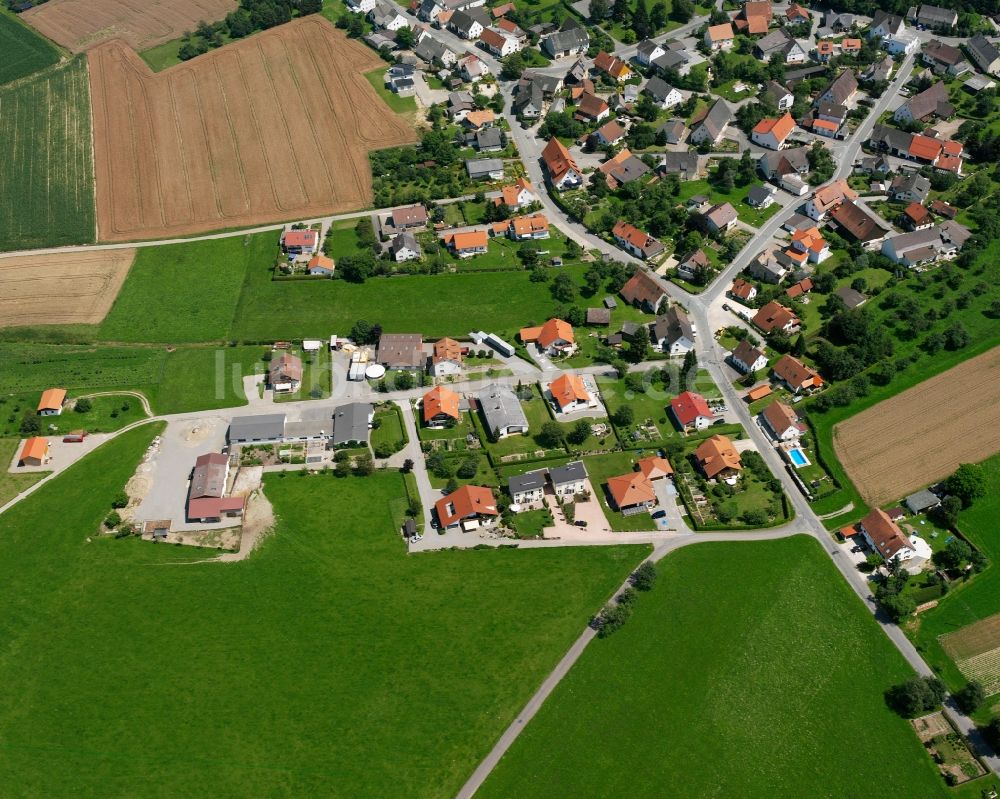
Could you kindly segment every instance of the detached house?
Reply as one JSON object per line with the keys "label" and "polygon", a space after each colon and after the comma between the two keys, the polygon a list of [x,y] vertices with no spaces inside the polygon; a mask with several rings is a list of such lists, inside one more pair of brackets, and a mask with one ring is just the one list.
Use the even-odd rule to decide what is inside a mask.
{"label": "detached house", "polygon": [[726,436],[716,435],[705,440],[695,451],[695,463],[708,480],[721,480],[731,484],[736,482],[742,469],[741,459],[733,444]]}
{"label": "detached house", "polygon": [[583,175],[581,171],[567,149],[557,138],[552,137],[542,152],[542,158],[545,164],[549,180],[553,187],[560,191],[579,187],[583,182]]}
{"label": "detached house", "polygon": [[758,292],[755,286],[751,283],[742,278],[736,278],[733,283],[728,293],[733,298],[745,303],[751,301],[756,297]]}
{"label": "detached house", "polygon": [[458,257],[464,259],[488,253],[488,234],[486,230],[471,230],[462,232],[445,234],[442,239],[446,246]]}
{"label": "detached house", "polygon": [[757,327],[767,335],[778,329],[788,334],[797,329],[801,322],[794,312],[776,301],[771,301],[759,309],[751,321]]}
{"label": "detached house", "polygon": [[659,312],[660,307],[667,296],[666,291],[655,277],[644,269],[638,269],[629,279],[619,292],[625,301],[649,313],[655,314]]}
{"label": "detached house", "polygon": [[623,83],[631,77],[632,71],[626,62],[621,59],[602,50],[598,54],[595,58],[594,63],[594,68],[619,83]]}
{"label": "detached house", "polygon": [[833,105],[845,106],[852,100],[858,89],[858,83],[854,72],[847,68],[837,76],[817,98],[817,103],[827,103]]}
{"label": "detached house", "polygon": [[752,129],[751,138],[754,143],[772,150],[778,150],[782,148],[786,140],[796,126],[791,114],[786,112],[781,118],[767,118],[762,120]]}
{"label": "detached house", "polygon": [[403,232],[396,235],[390,243],[388,250],[389,254],[395,262],[400,263],[412,260],[419,260],[422,255],[422,249],[416,239],[412,234]]}
{"label": "detached house", "polygon": [[423,398],[421,407],[423,421],[426,426],[433,428],[443,427],[452,422],[457,422],[461,419],[460,398],[457,393],[443,386],[437,386],[426,393]]}
{"label": "detached house", "polygon": [[897,560],[904,561],[916,556],[916,550],[911,542],[888,514],[880,509],[875,508],[858,523],[858,529],[868,545],[877,552],[887,561]]}
{"label": "detached house", "polygon": [[728,50],[732,48],[735,38],[735,34],[731,23],[728,22],[716,25],[710,25],[707,29],[704,35],[704,42],[706,47],[711,51]]}
{"label": "detached house", "polygon": [[765,353],[751,344],[748,339],[742,339],[730,354],[729,358],[731,365],[743,374],[748,374],[766,368],[768,360]]}
{"label": "detached house", "polygon": [[648,260],[659,255],[663,252],[663,245],[658,241],[629,223],[619,220],[612,229],[612,235],[620,247],[635,256],[644,260]]}
{"label": "detached house", "polygon": [[458,342],[450,338],[446,337],[434,343],[430,371],[433,376],[440,377],[461,374],[463,360],[463,348]]}
{"label": "detached house", "polygon": [[451,494],[437,501],[435,511],[442,529],[452,527],[460,527],[464,531],[493,526],[499,516],[499,511],[494,497],[490,488],[470,485],[466,485],[458,488]]}
{"label": "detached house", "polygon": [[679,277],[686,280],[695,280],[701,275],[707,274],[712,268],[710,260],[704,251],[700,248],[681,257],[676,269]]}
{"label": "detached house", "polygon": [[470,40],[478,39],[490,22],[488,15],[480,9],[471,9],[469,10],[458,10],[453,13],[447,24],[447,28],[462,38]]}
{"label": "detached house", "polygon": [[476,398],[485,428],[489,434],[498,440],[511,435],[528,433],[529,424],[523,409],[514,391],[509,387],[496,384],[492,384],[478,394]]}
{"label": "detached house", "polygon": [[773,377],[782,382],[794,393],[822,386],[823,382],[818,373],[808,367],[792,355],[786,354],[776,362],[773,368]]}
{"label": "detached house", "polygon": [[66,397],[67,393],[67,389],[57,388],[51,388],[43,391],[36,409],[39,416],[52,416],[61,415]]}
{"label": "detached house", "polygon": [[806,51],[785,28],[778,28],[757,41],[754,48],[754,53],[761,61],[769,61],[776,54],[780,54],[786,64],[801,64],[807,61],[808,55]]}
{"label": "detached house", "polygon": [[630,473],[609,478],[606,485],[611,506],[625,516],[629,516],[650,511],[655,506],[657,501],[654,486],[647,476],[641,472]]}
{"label": "detached house", "polygon": [[1000,50],[981,33],[977,34],[968,40],[965,45],[968,53],[979,69],[986,74],[1000,75]]}
{"label": "detached house", "polygon": [[934,117],[942,119],[948,119],[955,114],[955,109],[950,101],[947,86],[944,82],[938,82],[904,102],[893,114],[893,119],[898,123],[921,121]]}
{"label": "detached house", "polygon": [[576,349],[573,327],[569,323],[554,317],[538,327],[521,328],[519,335],[523,344],[535,343],[539,350],[550,356],[570,353]]}
{"label": "detached house", "polygon": [[774,401],[763,410],[761,417],[765,426],[775,440],[780,441],[788,441],[797,440],[805,431],[805,425],[800,422],[794,410],[789,406],[779,401]]}
{"label": "detached house", "polygon": [[589,36],[584,26],[574,25],[551,34],[542,39],[541,48],[550,58],[560,58],[575,55],[585,54],[589,46]]}
{"label": "detached house", "polygon": [[773,80],[769,80],[765,85],[764,96],[771,100],[780,112],[789,111],[794,103],[794,95],[783,85]]}
{"label": "detached house", "polygon": [[683,309],[678,306],[672,306],[650,326],[650,338],[656,348],[672,357],[677,357],[685,355],[694,349],[696,335],[694,326]]}
{"label": "detached house", "polygon": [[319,242],[319,231],[312,229],[289,229],[284,232],[282,236],[282,248],[287,254],[294,255],[312,255],[318,250]]}
{"label": "detached house", "polygon": [[650,39],[645,39],[637,45],[636,58],[637,62],[643,66],[648,66],[656,59],[663,55],[667,52],[661,45]]}
{"label": "detached house", "polygon": [[726,101],[719,99],[710,108],[692,121],[691,130],[689,141],[693,144],[700,144],[706,142],[712,144],[716,144],[720,141],[727,126],[731,123],[733,118]]}
{"label": "detached house", "polygon": [[734,207],[730,203],[727,202],[714,205],[703,214],[704,219],[708,230],[712,233],[722,233],[727,232],[735,226],[738,219],[738,215]]}
{"label": "detached house", "polygon": [[504,186],[501,190],[501,196],[494,199],[495,205],[499,206],[503,205],[510,210],[520,210],[539,201],[538,196],[530,182],[525,178],[520,178],[513,184]]}
{"label": "detached house", "polygon": [[690,429],[701,430],[705,429],[716,419],[703,396],[691,391],[684,391],[670,401],[671,414],[682,431],[686,431]]}
{"label": "detached house", "polygon": [[805,209],[807,216],[816,221],[823,221],[829,212],[840,205],[846,200],[855,200],[859,196],[848,184],[847,180],[838,180],[816,189],[813,196],[807,203]]}
{"label": "detached house", "polygon": [[937,40],[932,40],[924,45],[921,56],[922,61],[927,65],[933,68],[936,73],[945,72],[950,75],[960,75],[972,70],[971,65],[967,62],[959,49],[943,43]]}
{"label": "detached house", "polygon": [[662,79],[658,77],[653,77],[648,81],[643,90],[660,109],[669,109],[683,102],[683,96],[680,91],[671,86]]}
{"label": "detached house", "polygon": [[596,402],[588,391],[584,382],[580,376],[569,373],[564,373],[549,384],[549,393],[559,413],[566,414],[596,406]]}
{"label": "detached house", "polygon": [[189,521],[208,522],[218,521],[225,517],[237,517],[243,514],[245,503],[245,496],[225,496],[229,472],[229,456],[219,453],[206,453],[196,459],[189,486],[186,517]]}
{"label": "detached house", "polygon": [[283,353],[271,360],[268,373],[268,383],[275,393],[287,393],[296,391],[301,383],[303,372],[302,362],[300,358],[289,353]]}

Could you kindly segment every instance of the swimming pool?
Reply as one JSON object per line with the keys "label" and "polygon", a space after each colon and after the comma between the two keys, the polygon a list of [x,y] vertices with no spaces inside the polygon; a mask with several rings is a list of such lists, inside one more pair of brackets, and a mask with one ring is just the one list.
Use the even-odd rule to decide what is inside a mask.
{"label": "swimming pool", "polygon": [[810,464],[810,462],[801,448],[789,449],[788,454],[791,461],[797,468],[801,468]]}

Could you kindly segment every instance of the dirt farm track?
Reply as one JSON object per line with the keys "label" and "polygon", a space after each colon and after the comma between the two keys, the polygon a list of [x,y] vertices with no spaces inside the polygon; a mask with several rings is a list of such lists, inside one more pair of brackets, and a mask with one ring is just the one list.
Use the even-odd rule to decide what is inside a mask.
{"label": "dirt farm track", "polygon": [[371,150],[415,141],[415,132],[379,98],[362,74],[384,64],[370,49],[350,40],[325,19],[314,15],[274,28],[155,75],[123,41],[108,42],[88,51],[93,104],[99,241],[121,241],[174,236],[358,209],[372,202],[371,175],[366,153]]}
{"label": "dirt farm track", "polygon": [[221,19],[238,6],[237,0],[50,0],[23,13],[21,18],[46,36],[74,52],[80,52],[112,38],[122,38],[135,49],[140,51],[179,37],[185,32],[194,29],[200,20],[213,22]]}
{"label": "dirt farm track", "polygon": [[996,347],[848,419],[834,427],[834,445],[837,456],[861,494],[871,506],[880,506],[948,475],[961,463],[978,462],[1000,451],[1000,347]]}
{"label": "dirt farm track", "polygon": [[0,327],[27,326],[54,324],[97,324],[105,317],[127,275],[135,255],[135,249],[115,249],[58,254],[18,256],[0,259]]}

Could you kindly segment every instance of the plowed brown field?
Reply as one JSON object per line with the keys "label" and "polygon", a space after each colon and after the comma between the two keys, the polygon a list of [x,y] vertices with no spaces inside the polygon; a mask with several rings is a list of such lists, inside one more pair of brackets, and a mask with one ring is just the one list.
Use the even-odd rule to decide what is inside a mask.
{"label": "plowed brown field", "polygon": [[948,475],[961,463],[978,462],[1000,451],[1000,351],[998,347],[919,384],[834,426],[833,437],[836,454],[860,493],[870,505],[879,506]]}
{"label": "plowed brown field", "polygon": [[80,52],[112,38],[122,38],[137,50],[143,50],[182,36],[184,32],[193,30],[199,21],[213,22],[221,19],[238,6],[237,0],[50,0],[23,13],[21,17],[43,34],[74,52]]}
{"label": "plowed brown field", "polygon": [[415,141],[415,132],[381,100],[362,74],[384,63],[370,50],[346,37],[325,19],[314,15],[275,28],[155,75],[123,41],[109,42],[89,51],[93,102],[99,240],[119,241],[172,236],[274,221],[317,216],[365,207],[373,198],[367,153],[371,150]]}
{"label": "plowed brown field", "polygon": [[127,275],[135,256],[135,250],[130,248],[57,254],[20,256],[0,259],[0,327],[59,324],[94,324],[103,320],[115,299]]}

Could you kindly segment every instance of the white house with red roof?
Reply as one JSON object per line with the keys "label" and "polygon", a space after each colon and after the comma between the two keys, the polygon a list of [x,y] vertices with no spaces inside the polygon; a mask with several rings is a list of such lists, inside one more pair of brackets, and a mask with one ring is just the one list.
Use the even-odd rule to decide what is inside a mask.
{"label": "white house with red roof", "polygon": [[754,143],[772,150],[777,150],[782,148],[795,127],[795,122],[790,113],[786,112],[781,118],[767,118],[760,121],[753,129],[751,133],[751,138]]}
{"label": "white house with red roof", "polygon": [[715,420],[715,416],[709,407],[707,402],[703,396],[691,391],[685,391],[672,399],[670,403],[671,413],[683,431],[690,429],[701,430],[705,429]]}

